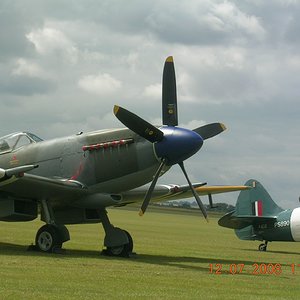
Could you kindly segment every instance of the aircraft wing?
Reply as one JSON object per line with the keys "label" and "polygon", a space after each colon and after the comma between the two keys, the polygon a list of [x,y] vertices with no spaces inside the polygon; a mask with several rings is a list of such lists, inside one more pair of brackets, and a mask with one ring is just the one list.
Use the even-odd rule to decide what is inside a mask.
{"label": "aircraft wing", "polygon": [[[26,173],[37,166],[31,165],[28,166],[23,166],[5,170],[0,168],[0,193],[5,194],[14,198],[37,200],[45,199],[50,200],[54,208],[61,207],[70,207],[72,206],[84,208],[103,208],[109,206],[123,206],[131,203],[142,202],[149,186],[145,186],[119,193],[95,193],[88,187],[78,181],[56,178],[58,179],[49,178]],[[165,185],[157,185],[154,190],[150,201],[155,202],[184,199],[194,197],[188,185],[180,185],[169,184]],[[204,183],[197,183],[193,185],[199,195],[209,195],[243,190],[250,188],[247,186],[208,186]]]}
{"label": "aircraft wing", "polygon": [[55,179],[24,173],[35,168],[35,166],[23,166],[5,170],[0,169],[0,193],[14,198],[36,200],[47,199],[54,203],[58,203],[61,205],[69,203],[88,194],[87,188],[81,183],[77,181],[71,180]]}
{"label": "aircraft wing", "polygon": [[196,192],[197,191],[199,195],[207,195],[212,194],[210,195],[216,194],[239,191],[244,190],[246,190],[252,188],[248,186],[238,186],[234,185],[222,186],[215,185],[217,186],[204,186],[196,188]]}
{"label": "aircraft wing", "polygon": [[[158,202],[174,200],[179,200],[193,197],[192,191],[190,189],[188,185],[174,185],[170,184],[168,185],[157,185],[154,190],[152,195],[151,202]],[[245,190],[251,188],[248,186],[208,186],[204,183],[197,183],[193,185],[199,195],[210,195],[231,192]],[[123,193],[121,203],[122,205],[134,202],[139,202],[143,201],[143,199],[149,187],[142,187]]]}

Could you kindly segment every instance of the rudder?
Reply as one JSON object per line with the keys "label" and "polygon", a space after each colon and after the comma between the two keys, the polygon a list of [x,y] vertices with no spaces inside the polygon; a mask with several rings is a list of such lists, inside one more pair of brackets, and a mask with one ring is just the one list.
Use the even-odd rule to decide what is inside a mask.
{"label": "rudder", "polygon": [[266,190],[261,183],[254,179],[250,179],[244,184],[247,186],[251,186],[252,188],[248,190],[241,191],[238,197],[236,204],[236,215],[243,215],[264,216],[272,216],[276,215],[283,210],[274,202],[269,194]]}
{"label": "rudder", "polygon": [[[244,185],[253,187],[249,190],[241,191],[238,197],[236,204],[235,215],[238,216],[256,216],[260,217],[264,216],[266,217],[270,216],[275,216],[283,210],[274,202],[269,194],[266,190],[261,183],[254,179],[249,179]],[[251,225],[240,229],[236,229],[235,232],[238,237],[243,240],[254,240],[258,237],[255,235],[253,225]]]}

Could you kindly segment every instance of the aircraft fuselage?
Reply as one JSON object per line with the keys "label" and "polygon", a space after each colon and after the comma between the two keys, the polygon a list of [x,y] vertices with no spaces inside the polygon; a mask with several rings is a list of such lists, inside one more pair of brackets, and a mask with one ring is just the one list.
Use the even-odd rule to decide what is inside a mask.
{"label": "aircraft fuselage", "polygon": [[95,191],[108,192],[112,190],[115,192],[127,190],[143,185],[152,180],[153,174],[158,166],[159,162],[155,155],[152,144],[134,133],[128,129],[116,129],[112,130],[104,130],[79,134],[63,138],[59,138],[46,141],[34,142],[16,148],[9,152],[0,154],[0,168],[8,169],[18,166],[35,164],[39,167],[30,172],[36,175],[53,178],[59,178],[79,181]]}
{"label": "aircraft fuselage", "polygon": [[263,240],[274,241],[296,241],[296,242],[300,241],[300,207],[297,208],[285,210],[278,214],[277,219],[273,222],[268,222],[260,224],[254,227],[254,229],[257,233]]}

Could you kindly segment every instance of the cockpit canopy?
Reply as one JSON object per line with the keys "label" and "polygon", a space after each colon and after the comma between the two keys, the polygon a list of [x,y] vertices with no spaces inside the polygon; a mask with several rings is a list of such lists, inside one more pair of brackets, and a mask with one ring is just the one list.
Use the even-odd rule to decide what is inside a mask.
{"label": "cockpit canopy", "polygon": [[16,133],[13,133],[6,136],[0,138],[0,154],[1,154],[13,151],[30,144],[39,142],[43,141],[42,139],[35,135],[31,133],[25,132],[20,132]]}

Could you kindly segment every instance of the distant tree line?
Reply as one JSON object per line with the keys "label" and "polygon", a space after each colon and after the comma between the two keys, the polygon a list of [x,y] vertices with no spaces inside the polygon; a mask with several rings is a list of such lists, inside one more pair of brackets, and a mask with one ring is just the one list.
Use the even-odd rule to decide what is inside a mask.
{"label": "distant tree line", "polygon": [[[196,201],[190,202],[192,201],[166,201],[168,202],[163,202],[153,203],[153,205],[159,206],[172,207],[176,208],[176,207],[180,208],[191,209],[197,209],[199,208],[197,203]],[[235,209],[235,206],[225,203],[214,203],[213,205],[214,207],[212,208],[208,205],[204,204],[204,207],[205,205],[207,211],[212,211],[221,212],[225,212],[223,213],[229,212]]]}

